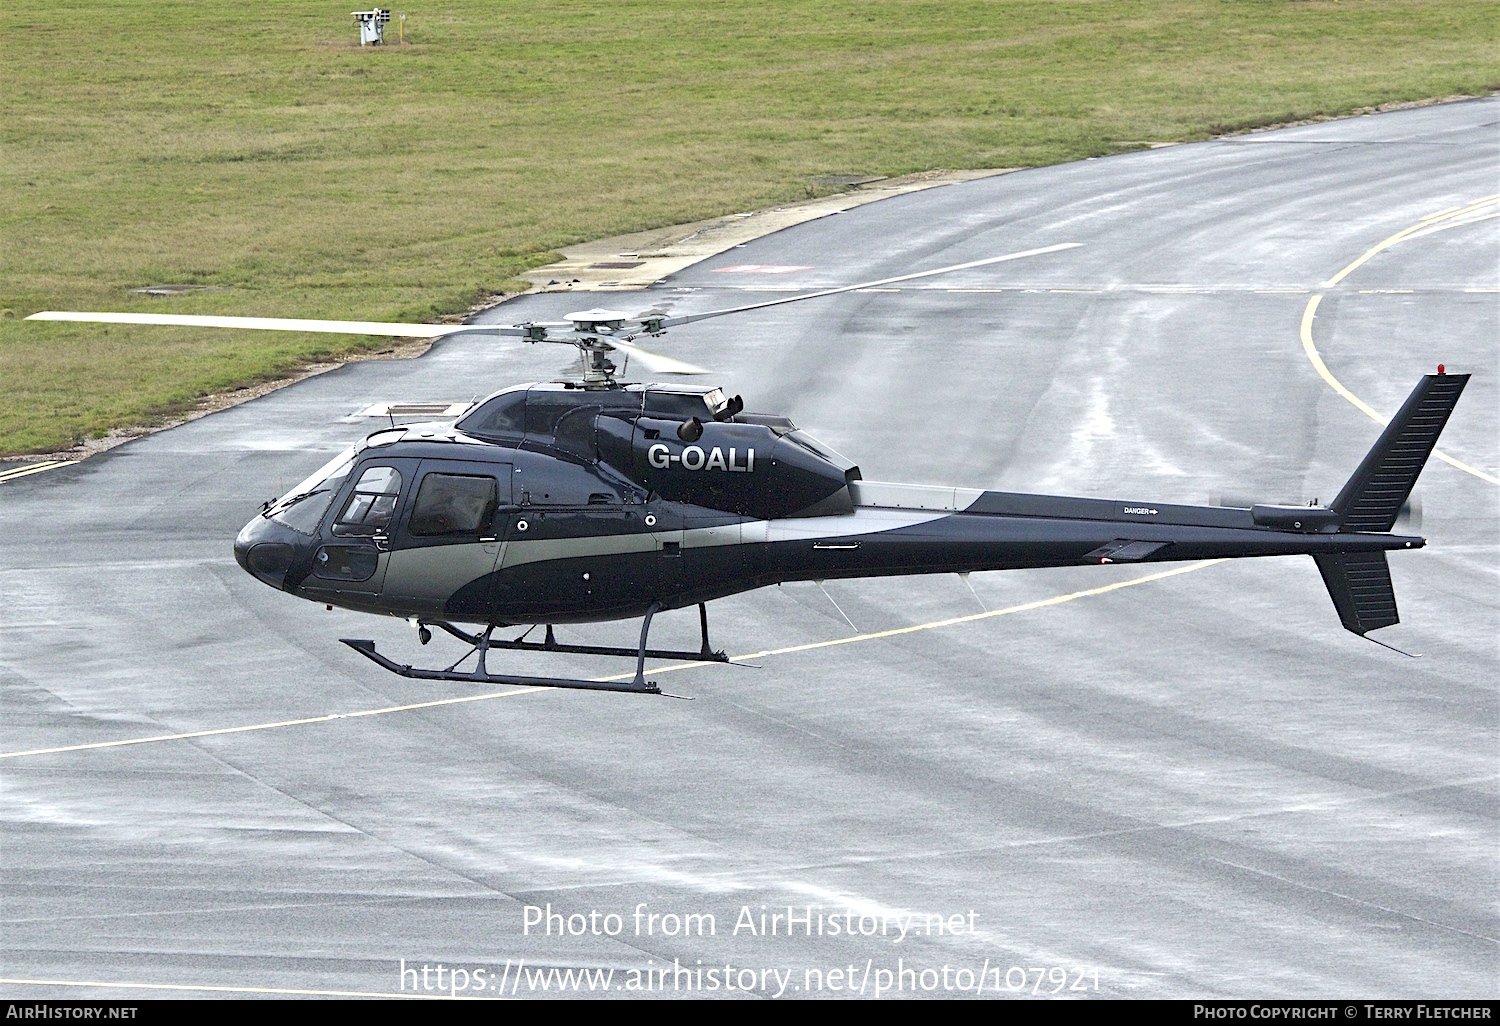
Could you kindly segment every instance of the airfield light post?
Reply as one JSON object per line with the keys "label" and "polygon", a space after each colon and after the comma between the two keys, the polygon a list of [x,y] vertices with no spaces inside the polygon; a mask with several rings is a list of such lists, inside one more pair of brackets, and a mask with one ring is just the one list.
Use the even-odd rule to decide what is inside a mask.
{"label": "airfield light post", "polygon": [[404,23],[406,19],[406,14],[403,13],[398,16],[398,45],[404,45]]}

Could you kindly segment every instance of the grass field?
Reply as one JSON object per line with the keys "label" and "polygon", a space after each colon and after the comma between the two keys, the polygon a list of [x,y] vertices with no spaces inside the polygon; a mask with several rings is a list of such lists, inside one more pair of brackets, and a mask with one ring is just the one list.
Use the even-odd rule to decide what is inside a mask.
{"label": "grass field", "polygon": [[[818,175],[1043,164],[1120,151],[1129,140],[1197,140],[1222,131],[1402,100],[1484,91],[1500,81],[1500,22],[1493,0],[858,0],[723,0],[719,3],[453,0],[408,10],[405,47],[359,48],[346,3],[9,0],[0,13],[0,308],[0,455],[53,450],[116,426],[148,423],[211,392],[280,375],[310,360],[383,343],[262,333],[33,324],[13,320],[40,309],[99,309],[416,320],[462,309],[567,243],[807,197]],[[147,299],[128,290],[162,282],[216,287],[171,299]]]}

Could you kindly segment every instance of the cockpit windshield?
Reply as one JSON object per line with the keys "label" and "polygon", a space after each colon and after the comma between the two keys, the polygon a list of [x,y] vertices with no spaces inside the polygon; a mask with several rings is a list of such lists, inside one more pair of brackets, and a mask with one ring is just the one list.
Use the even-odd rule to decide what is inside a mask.
{"label": "cockpit windshield", "polygon": [[343,451],[296,486],[270,508],[265,515],[304,534],[316,534],[318,525],[353,466],[356,450],[352,447]]}

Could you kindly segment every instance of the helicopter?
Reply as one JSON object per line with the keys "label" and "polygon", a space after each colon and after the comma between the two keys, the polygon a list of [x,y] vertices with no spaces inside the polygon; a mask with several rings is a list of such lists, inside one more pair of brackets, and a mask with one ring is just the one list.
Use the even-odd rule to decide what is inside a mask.
{"label": "helicopter", "polygon": [[[611,354],[625,355],[654,374],[695,375],[708,371],[640,347],[637,340],[692,322],[1063,251],[1080,244],[1064,243],[899,276],[699,313],[577,311],[562,321],[486,326],[123,313],[40,312],[27,319],[311,331],[435,339],[464,332],[575,346],[582,372],[574,379],[510,386],[471,403],[454,421],[394,426],[372,432],[263,509],[240,531],[232,546],[239,566],[267,585],[316,603],[408,619],[424,647],[438,628],[469,646],[459,661],[430,670],[393,661],[366,639],[339,640],[389,672],[419,680],[663,694],[644,672],[648,657],[728,663],[709,641],[707,602],[783,582],[1031,568],[1311,554],[1345,629],[1392,649],[1367,633],[1400,622],[1385,552],[1423,547],[1426,539],[1391,532],[1470,375],[1425,374],[1334,500],[1326,505],[1195,506],[866,481],[855,463],[779,415],[748,412],[742,398],[715,387],[620,382]],[[628,657],[637,665],[632,681],[599,681],[493,672],[487,664],[492,649]],[[698,651],[658,650],[647,645],[653,616],[697,605],[702,643]],[[636,648],[560,643],[554,626],[642,618]],[[519,637],[496,637],[497,630],[525,625]],[[541,625],[544,640],[526,640]]]}

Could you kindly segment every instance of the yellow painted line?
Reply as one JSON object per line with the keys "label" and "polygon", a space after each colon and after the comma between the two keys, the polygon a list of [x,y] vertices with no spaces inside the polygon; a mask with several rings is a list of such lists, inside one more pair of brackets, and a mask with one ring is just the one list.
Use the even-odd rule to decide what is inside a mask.
{"label": "yellow painted line", "polygon": [[1434,221],[1464,209],[1461,205],[1457,207],[1451,207],[1441,211],[1432,214],[1426,215],[1421,219],[1424,221]]}
{"label": "yellow painted line", "polygon": [[1500,200],[1500,193],[1483,198],[1463,207],[1433,215],[1391,236],[1372,247],[1323,284],[1323,288],[1332,288],[1339,284],[1348,275],[1378,254],[1404,240],[1415,233],[1428,228],[1441,221],[1453,221],[1468,213],[1475,211]]}
{"label": "yellow painted line", "polygon": [[1469,225],[1500,217],[1500,210],[1475,216],[1466,216],[1458,219],[1450,220],[1417,230],[1404,237],[1401,241],[1419,238],[1447,229]]}
{"label": "yellow painted line", "polygon": [[[527,687],[498,692],[373,709],[242,726],[59,747],[0,753],[0,759],[6,759],[234,734],[374,716],[470,703],[553,690],[545,687]],[[1222,559],[1211,559],[1103,586],[995,610],[883,631],[730,657],[734,662],[790,654],[919,632],[1054,606],[1196,571],[1226,561]],[[652,675],[703,666],[719,665],[705,662],[687,662],[654,669]],[[595,679],[597,683],[633,678],[634,671]]]}
{"label": "yellow painted line", "polygon": [[1210,559],[1120,582],[999,609],[916,625],[819,642],[763,651],[733,658],[743,660],[789,654],[902,635],[962,624],[1054,606],[1084,598],[1102,595],[1128,588],[1196,571],[1225,561],[1225,559]]}
{"label": "yellow painted line", "polygon": [[14,470],[0,472],[0,483],[67,466],[70,466],[79,461],[60,461],[47,461],[36,463],[26,464]]}
{"label": "yellow painted line", "polygon": [[396,706],[258,724],[77,745],[4,753],[0,753],[0,759],[108,748],[240,733],[366,717],[510,697],[551,689],[533,687]]}
{"label": "yellow painted line", "polygon": [[[1384,425],[1388,420],[1351,392],[1331,374],[1318,351],[1313,340],[1312,327],[1315,313],[1324,294],[1316,294],[1311,297],[1305,309],[1300,329],[1303,348],[1308,358],[1321,377],[1339,394],[1373,419]],[[1433,455],[1454,467],[1493,484],[1500,485],[1500,478],[1468,465],[1437,449],[1433,449]]]}
{"label": "yellow painted line", "polygon": [[[156,984],[128,982],[54,980],[37,979],[0,978],[0,984],[31,986],[44,986],[173,992],[235,993],[298,996],[391,998],[422,1000],[455,1000],[449,994],[428,994],[399,992],[374,992],[233,986]],[[465,996],[456,1000],[494,1000]]]}
{"label": "yellow painted line", "polygon": [[1422,224],[1434,223],[1439,221],[1456,220],[1485,207],[1493,205],[1500,201],[1500,194],[1492,194],[1456,208],[1423,218]]}

